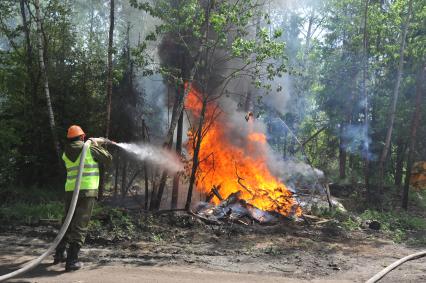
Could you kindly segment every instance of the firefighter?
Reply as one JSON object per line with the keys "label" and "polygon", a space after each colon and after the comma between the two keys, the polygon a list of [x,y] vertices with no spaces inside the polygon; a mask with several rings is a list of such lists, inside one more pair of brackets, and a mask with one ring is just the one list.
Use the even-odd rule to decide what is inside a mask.
{"label": "firefighter", "polygon": [[[80,249],[84,243],[95,200],[97,198],[100,174],[99,170],[100,164],[104,167],[109,166],[112,160],[111,154],[93,139],[86,156],[77,204],[71,223],[63,239],[56,249],[54,257],[54,264],[66,261],[65,271],[72,271],[80,269],[83,265],[78,261],[78,256]],[[67,143],[62,157],[67,171],[67,178],[65,184],[65,215],[67,214],[71,201],[75,185],[82,149],[84,144],[85,134],[81,127],[73,125],[69,127],[67,135]],[[68,248],[66,253],[67,244]]]}

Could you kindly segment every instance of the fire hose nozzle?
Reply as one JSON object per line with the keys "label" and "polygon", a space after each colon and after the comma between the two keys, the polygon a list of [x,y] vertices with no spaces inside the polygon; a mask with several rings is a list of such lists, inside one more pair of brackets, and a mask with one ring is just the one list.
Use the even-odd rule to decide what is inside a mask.
{"label": "fire hose nozzle", "polygon": [[100,137],[98,138],[90,138],[90,140],[91,140],[98,144],[98,145],[109,144],[115,144],[117,143],[106,138]]}

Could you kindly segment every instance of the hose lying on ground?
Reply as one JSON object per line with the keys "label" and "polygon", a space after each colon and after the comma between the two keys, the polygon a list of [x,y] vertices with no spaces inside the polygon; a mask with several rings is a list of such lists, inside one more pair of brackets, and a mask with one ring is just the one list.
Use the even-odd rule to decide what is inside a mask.
{"label": "hose lying on ground", "polygon": [[49,248],[42,255],[26,264],[21,268],[13,272],[0,276],[0,282],[15,277],[28,271],[32,269],[42,262],[46,257],[54,251],[64,236],[69,226],[76,207],[77,202],[79,193],[81,180],[87,151],[89,149],[91,142],[89,139],[84,145],[80,156],[80,160],[76,182],[75,187],[69,209],[67,215],[61,228],[58,234],[53,242]]}
{"label": "hose lying on ground", "polygon": [[414,260],[426,256],[426,250],[425,250],[405,257],[393,263],[375,275],[367,281],[365,282],[368,283],[373,283],[377,282],[382,278],[388,273],[400,265],[407,261]]}

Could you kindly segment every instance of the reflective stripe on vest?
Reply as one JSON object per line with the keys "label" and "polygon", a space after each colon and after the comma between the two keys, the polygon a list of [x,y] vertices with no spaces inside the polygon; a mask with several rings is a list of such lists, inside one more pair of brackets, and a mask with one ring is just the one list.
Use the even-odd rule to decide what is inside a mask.
{"label": "reflective stripe on vest", "polygon": [[[85,163],[84,167],[80,186],[80,190],[94,190],[98,189],[99,183],[99,167],[97,162],[93,158],[91,151],[89,146],[85,159]],[[76,161],[72,162],[64,152],[62,159],[64,160],[67,171],[67,179],[65,185],[65,191],[74,191],[76,182],[81,155],[81,152]]]}

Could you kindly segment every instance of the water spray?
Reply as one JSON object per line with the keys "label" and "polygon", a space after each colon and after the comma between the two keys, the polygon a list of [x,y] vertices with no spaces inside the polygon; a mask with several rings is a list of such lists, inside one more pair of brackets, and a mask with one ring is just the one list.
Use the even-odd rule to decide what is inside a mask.
{"label": "water spray", "polygon": [[161,147],[158,147],[151,144],[143,143],[138,144],[132,143],[116,143],[112,142],[114,145],[131,154],[140,161],[146,161],[163,168],[170,172],[175,173],[183,170],[184,168],[179,156],[176,153]]}
{"label": "water spray", "polygon": [[175,173],[183,170],[183,165],[179,157],[176,153],[161,147],[158,147],[151,144],[145,143],[122,143],[113,141],[102,137],[97,138],[89,138],[95,145],[113,145],[119,148],[132,155],[140,161],[145,161],[150,162],[169,171],[170,172]]}

